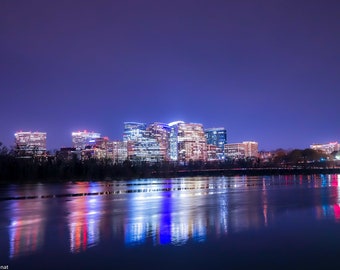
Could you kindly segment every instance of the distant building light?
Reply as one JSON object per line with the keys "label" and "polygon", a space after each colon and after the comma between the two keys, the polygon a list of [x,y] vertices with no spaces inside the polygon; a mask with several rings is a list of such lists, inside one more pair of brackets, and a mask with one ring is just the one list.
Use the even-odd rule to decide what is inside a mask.
{"label": "distant building light", "polygon": [[182,121],[178,120],[180,121],[175,121],[171,122],[167,125],[172,126],[182,123],[186,123],[183,121]]}

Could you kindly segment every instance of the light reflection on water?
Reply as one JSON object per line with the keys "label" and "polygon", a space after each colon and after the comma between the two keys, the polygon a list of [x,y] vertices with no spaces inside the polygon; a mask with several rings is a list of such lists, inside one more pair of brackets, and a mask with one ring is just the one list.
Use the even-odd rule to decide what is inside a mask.
{"label": "light reflection on water", "polygon": [[[39,252],[59,250],[66,252],[63,248],[66,241],[69,253],[80,253],[99,245],[117,245],[121,247],[172,245],[179,246],[189,243],[201,243],[239,232],[274,226],[281,215],[303,210],[306,217],[318,220],[327,220],[340,221],[340,175],[311,176],[227,177],[205,177],[166,179],[147,179],[113,182],[83,182],[59,184],[43,184],[1,187],[0,209],[3,216],[0,225],[0,238],[9,240],[2,242],[0,248],[7,246],[9,260]],[[10,199],[11,196],[17,197],[22,195],[36,196],[36,199]],[[63,197],[42,198],[43,195],[63,194]],[[73,197],[72,194],[96,194],[100,195],[80,196]],[[6,231],[9,237],[3,236]]]}
{"label": "light reflection on water", "polygon": [[[28,205],[28,201],[12,201],[10,204],[11,214],[10,219],[10,223],[8,227],[9,239],[9,257],[14,258],[20,255],[28,254],[33,253],[38,250],[42,248],[44,240],[45,226],[44,222],[45,210],[44,203],[40,201],[36,201],[32,202]],[[31,208],[29,212],[28,212],[23,209],[27,207]]]}

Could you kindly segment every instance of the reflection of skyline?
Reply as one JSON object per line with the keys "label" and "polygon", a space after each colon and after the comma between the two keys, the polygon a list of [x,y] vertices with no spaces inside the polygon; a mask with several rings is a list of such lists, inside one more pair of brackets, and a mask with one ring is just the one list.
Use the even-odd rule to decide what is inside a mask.
{"label": "reflection of skyline", "polygon": [[[117,184],[121,193],[111,193],[106,196],[82,196],[64,200],[58,199],[14,200],[9,202],[9,216],[10,224],[8,228],[9,238],[9,254],[11,259],[23,254],[31,254],[42,249],[46,242],[45,238],[50,230],[50,222],[47,228],[47,220],[54,217],[49,208],[51,204],[45,202],[56,202],[65,212],[56,219],[59,223],[51,226],[59,226],[66,223],[68,228],[60,233],[64,234],[62,239],[68,241],[70,253],[82,252],[103,242],[109,241],[113,244],[119,246],[150,245],[182,245],[192,242],[204,242],[210,239],[218,239],[233,233],[260,228],[270,227],[279,216],[282,203],[281,199],[288,199],[291,191],[305,190],[311,194],[314,218],[321,219],[333,219],[340,222],[340,175],[322,176],[306,176],[252,177],[168,179],[148,180],[132,183],[123,181]],[[102,184],[84,182],[74,187],[75,192],[84,193],[98,192]],[[139,190],[135,192],[125,192],[125,190]],[[276,198],[281,194],[286,194],[280,199]],[[114,189],[116,185],[107,185]]]}
{"label": "reflection of skyline", "polygon": [[18,257],[22,255],[29,254],[33,253],[42,248],[44,240],[44,235],[45,223],[44,218],[45,204],[40,200],[36,200],[32,203],[27,201],[11,201],[10,207],[12,214],[11,219],[11,223],[9,227],[9,245],[10,243],[9,254],[10,258],[14,258]]}
{"label": "reflection of skyline", "polygon": [[[100,235],[100,208],[101,204],[99,199],[96,197],[84,197],[74,200],[70,201],[68,205],[70,209],[70,214],[68,218],[69,231],[70,235],[70,252],[75,253],[79,252],[84,251],[89,247],[95,246],[99,243]],[[89,192],[94,192],[97,187],[95,184],[91,183],[88,185],[81,185],[78,191],[82,193]]]}
{"label": "reflection of skyline", "polygon": [[[128,212],[131,216],[128,216],[124,228],[125,242],[126,246],[145,243],[151,241],[153,245],[165,245],[169,244],[176,245],[180,245],[184,244],[190,239],[198,240],[199,241],[205,238],[206,231],[206,227],[201,216],[194,217],[192,213],[185,210],[185,209],[181,211],[178,206],[175,206],[173,202],[174,199],[169,192],[162,192],[162,194],[154,196],[138,196],[138,194],[132,198],[131,198]],[[180,205],[190,204],[192,197],[189,195],[185,196],[178,196],[176,203]],[[147,205],[151,206],[150,208],[146,208]]]}
{"label": "reflection of skyline", "polygon": [[321,188],[331,188],[330,190],[326,189],[320,189],[320,192],[328,192],[332,194],[322,194],[321,199],[321,205],[316,207],[316,214],[318,219],[328,218],[332,218],[338,222],[340,222],[340,175],[321,175]]}
{"label": "reflection of skyline", "polygon": [[[185,181],[181,181],[178,185],[179,192],[173,191],[172,192],[132,194],[129,200],[128,213],[130,214],[124,227],[125,241],[125,245],[132,245],[145,243],[151,240],[154,245],[172,244],[173,245],[182,245],[190,241],[200,242],[205,241],[208,237],[220,237],[227,234],[230,228],[236,231],[248,228],[254,226],[261,226],[264,222],[258,215],[257,211],[251,208],[257,207],[257,204],[251,205],[249,202],[244,209],[237,209],[237,202],[240,201],[243,193],[238,193],[228,192],[225,181],[206,180],[193,182]],[[243,176],[242,179],[237,179],[233,185],[234,190],[244,185],[245,180]],[[215,207],[205,207],[211,201]],[[176,190],[173,186],[171,190]],[[228,209],[231,205],[233,209]]]}

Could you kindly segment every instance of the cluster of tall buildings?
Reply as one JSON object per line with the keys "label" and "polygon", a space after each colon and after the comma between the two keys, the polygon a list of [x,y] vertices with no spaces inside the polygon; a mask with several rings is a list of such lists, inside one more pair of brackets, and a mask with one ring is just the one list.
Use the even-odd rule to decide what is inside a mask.
{"label": "cluster of tall buildings", "polygon": [[[238,158],[257,157],[258,153],[258,143],[252,141],[233,144],[227,144],[227,132],[225,128],[212,128],[204,129],[203,125],[199,123],[188,123],[181,121],[167,123],[154,122],[150,124],[135,122],[125,122],[124,125],[123,137],[121,141],[112,141],[107,137],[102,137],[100,133],[85,131],[72,132],[72,147],[62,148],[58,152],[59,156],[63,158],[70,158],[70,156],[76,156],[80,159],[96,158],[100,159],[105,158],[111,159],[115,162],[122,162],[128,159],[134,162],[149,162],[176,161],[186,163],[190,161],[200,161],[223,160],[227,158]],[[19,132],[15,134],[16,148],[20,155],[42,155],[46,153],[46,133],[40,132]]]}

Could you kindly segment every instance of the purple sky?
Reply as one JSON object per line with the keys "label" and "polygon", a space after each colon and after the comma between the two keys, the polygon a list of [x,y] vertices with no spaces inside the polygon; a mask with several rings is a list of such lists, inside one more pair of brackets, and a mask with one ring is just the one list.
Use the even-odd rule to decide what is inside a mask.
{"label": "purple sky", "polygon": [[1,93],[0,116],[0,141],[8,146],[13,145],[15,131],[47,131],[47,148],[52,149],[71,145],[71,132],[84,129],[96,131],[115,140],[122,139],[123,121],[155,122],[169,122],[177,120],[202,123],[205,127],[226,127],[228,134],[228,142],[240,142],[246,140],[258,140],[260,150],[271,150],[279,148],[306,148],[312,143],[323,143],[340,140],[340,1],[282,0],[250,1],[148,0],[97,1],[81,0],[41,0],[35,1],[1,0],[0,5],[0,89]]}

